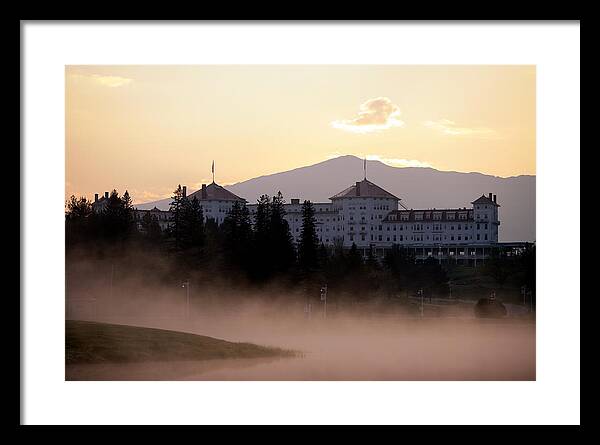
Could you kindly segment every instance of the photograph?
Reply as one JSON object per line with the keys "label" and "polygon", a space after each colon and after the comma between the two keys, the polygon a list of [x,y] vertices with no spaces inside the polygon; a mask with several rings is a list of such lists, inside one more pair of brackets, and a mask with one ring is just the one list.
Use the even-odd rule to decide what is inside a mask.
{"label": "photograph", "polygon": [[536,109],[538,70],[535,64],[131,64],[64,64],[64,381],[536,381]]}

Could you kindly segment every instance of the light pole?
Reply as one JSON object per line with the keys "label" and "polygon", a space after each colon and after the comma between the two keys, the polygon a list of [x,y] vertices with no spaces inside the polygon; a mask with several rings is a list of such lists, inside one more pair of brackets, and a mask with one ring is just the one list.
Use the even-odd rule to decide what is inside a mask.
{"label": "light pole", "polygon": [[529,296],[530,306],[530,312],[533,313],[533,295],[531,290],[530,290],[527,292]]}
{"label": "light pole", "polygon": [[182,288],[183,286],[186,290],[186,314],[185,318],[189,321],[189,280],[187,280],[182,283]]}
{"label": "light pole", "polygon": [[324,319],[326,319],[327,313],[327,284],[325,284],[321,289],[320,291],[321,299],[324,303]]}
{"label": "light pole", "polygon": [[421,302],[420,309],[420,313],[422,319],[424,315],[424,303],[423,290],[421,287],[418,291],[418,295],[420,295]]}

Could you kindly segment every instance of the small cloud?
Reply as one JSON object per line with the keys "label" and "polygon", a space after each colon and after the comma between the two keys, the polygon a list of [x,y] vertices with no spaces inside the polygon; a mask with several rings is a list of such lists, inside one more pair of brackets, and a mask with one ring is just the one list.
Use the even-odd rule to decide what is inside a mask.
{"label": "small cloud", "polygon": [[200,182],[193,183],[188,186],[188,192],[196,191],[201,189],[203,184],[209,185],[212,181],[212,178],[208,179],[202,178]]}
{"label": "small cloud", "polygon": [[105,86],[113,88],[123,86],[133,82],[133,79],[119,76],[104,75],[94,74],[89,75],[79,74],[72,74],[71,77],[75,79],[81,79],[90,81],[99,85]]}
{"label": "small cloud", "polygon": [[492,137],[497,135],[496,131],[490,128],[484,127],[460,127],[453,121],[446,119],[440,119],[436,121],[427,121],[423,122],[423,126],[437,130],[445,134],[453,136],[465,136],[488,137]]}
{"label": "small cloud", "polygon": [[433,168],[433,166],[426,162],[418,160],[414,160],[395,158],[389,158],[383,157],[379,155],[366,155],[367,160],[376,160],[388,165],[395,167],[412,167],[429,168]]}
{"label": "small cloud", "polygon": [[[427,162],[418,160],[403,159],[399,158],[388,158],[380,155],[374,154],[375,155],[357,156],[362,158],[366,157],[367,160],[375,160],[394,167],[412,167],[435,168]],[[338,152],[334,152],[327,155],[325,159],[332,159],[348,155],[343,153]]]}
{"label": "small cloud", "polygon": [[394,127],[400,127],[404,126],[404,122],[398,119],[400,115],[400,110],[398,106],[392,103],[390,99],[385,97],[377,97],[379,98],[370,99],[363,103],[360,107],[358,115],[354,118],[349,120],[338,120],[331,122],[331,127],[350,132],[363,134],[381,131]]}
{"label": "small cloud", "polygon": [[162,193],[153,191],[132,189],[128,191],[132,197],[134,204],[140,204],[159,200],[167,198],[172,196],[172,192],[167,192],[165,188]]}

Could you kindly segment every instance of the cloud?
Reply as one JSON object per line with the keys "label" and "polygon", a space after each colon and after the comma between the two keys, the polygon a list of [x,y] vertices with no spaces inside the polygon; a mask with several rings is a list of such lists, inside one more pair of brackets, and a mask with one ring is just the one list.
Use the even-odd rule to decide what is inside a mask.
{"label": "cloud", "polygon": [[131,83],[134,79],[119,76],[105,75],[93,74],[89,75],[79,74],[73,74],[72,77],[78,79],[88,80],[96,84],[113,88],[120,87]]}
{"label": "cloud", "polygon": [[429,168],[433,168],[433,166],[426,162],[418,160],[414,160],[395,158],[389,158],[383,157],[379,155],[366,155],[367,160],[376,160],[388,165],[395,167],[414,167]]}
{"label": "cloud", "polygon": [[447,135],[456,136],[465,136],[488,137],[493,137],[497,135],[496,131],[490,128],[484,127],[460,127],[453,121],[446,119],[440,119],[436,121],[427,121],[423,122],[424,126],[437,130]]}
{"label": "cloud", "polygon": [[370,99],[363,103],[360,107],[358,115],[354,118],[349,120],[338,120],[331,122],[331,127],[345,131],[362,134],[376,132],[388,129],[394,127],[400,127],[404,126],[404,122],[398,119],[400,115],[400,110],[398,106],[392,103],[390,99],[385,97],[377,97],[379,98]]}
{"label": "cloud", "polygon": [[[412,167],[435,168],[427,162],[418,160],[403,159],[399,158],[389,158],[375,154],[370,155],[366,155],[366,160],[375,160],[394,167]],[[339,152],[334,152],[327,155],[326,159],[331,159],[347,155]],[[357,156],[362,158],[365,156]]]}
{"label": "cloud", "polygon": [[167,192],[165,187],[162,192],[159,192],[147,190],[140,190],[134,189],[128,190],[135,204],[140,204],[154,201],[167,198],[172,196],[172,192]]}

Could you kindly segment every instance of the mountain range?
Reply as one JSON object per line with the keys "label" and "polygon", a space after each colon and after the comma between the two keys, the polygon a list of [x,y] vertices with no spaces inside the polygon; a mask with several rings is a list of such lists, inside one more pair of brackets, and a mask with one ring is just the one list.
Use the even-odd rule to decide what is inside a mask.
{"label": "mountain range", "polygon": [[[470,203],[482,195],[495,194],[500,205],[499,213],[501,224],[499,230],[499,238],[500,242],[521,241],[535,241],[536,191],[535,175],[522,175],[504,178],[475,172],[468,173],[448,171],[440,171],[432,168],[416,167],[393,167],[376,160],[367,160],[367,179],[401,198],[404,206],[415,209],[472,207]],[[316,202],[328,202],[330,197],[364,178],[363,160],[354,156],[348,155],[334,158],[316,164],[278,173],[258,177],[224,187],[249,202],[255,202],[261,194],[274,195],[280,190],[288,203],[291,198],[307,199]],[[164,210],[168,209],[171,198],[135,205],[139,209],[149,209],[155,206]]]}

